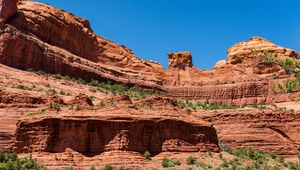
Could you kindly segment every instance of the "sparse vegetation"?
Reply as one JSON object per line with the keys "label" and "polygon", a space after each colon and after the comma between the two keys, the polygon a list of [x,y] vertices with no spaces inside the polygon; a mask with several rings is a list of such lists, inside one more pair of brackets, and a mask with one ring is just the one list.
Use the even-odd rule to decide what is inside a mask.
{"label": "sparse vegetation", "polygon": [[195,157],[191,156],[189,156],[186,160],[187,164],[190,165],[196,164],[197,160]]}
{"label": "sparse vegetation", "polygon": [[[33,87],[30,87],[22,85],[13,86],[15,87],[15,88],[23,90],[29,90],[29,91],[33,90]],[[34,85],[34,87],[35,87],[35,86]]]}
{"label": "sparse vegetation", "polygon": [[108,164],[107,164],[100,170],[113,170],[113,169],[112,165]]}
{"label": "sparse vegetation", "polygon": [[126,169],[122,166],[121,166],[116,169],[118,170],[122,170]]}
{"label": "sparse vegetation", "polygon": [[54,110],[57,112],[61,111],[61,105],[59,103],[53,102],[55,103],[51,103],[49,106],[49,109]]}
{"label": "sparse vegetation", "polygon": [[63,170],[73,170],[75,169],[71,166],[66,166],[68,167],[64,167]]}
{"label": "sparse vegetation", "polygon": [[291,58],[287,57],[289,58],[287,58],[284,60],[280,61],[280,63],[279,63],[282,68],[284,68],[287,74],[292,74],[298,72],[299,72],[300,64],[300,63]]}
{"label": "sparse vegetation", "polygon": [[32,116],[43,114],[46,114],[47,113],[45,109],[42,109],[42,110],[34,112],[32,112],[27,115]]}
{"label": "sparse vegetation", "polygon": [[[222,161],[218,165],[210,164],[206,162],[201,161],[197,161],[196,157],[190,156],[185,160],[187,164],[192,166],[196,166],[201,169],[205,169],[226,170],[264,170],[264,169],[268,170],[272,169],[273,170],[279,170],[283,169],[292,170],[300,170],[300,152],[298,156],[299,160],[299,163],[293,162],[286,162],[283,156],[276,156],[276,154],[272,153],[269,154],[261,151],[250,148],[232,150],[228,145],[222,145],[226,147],[227,153],[232,155],[230,159],[224,157],[222,153],[220,153],[218,158]],[[169,159],[165,158],[162,163],[163,167],[175,167],[168,165]],[[204,155],[210,156],[209,152]],[[189,169],[193,169],[190,166]]]}
{"label": "sparse vegetation", "polygon": [[51,94],[50,95],[54,94],[58,94],[58,92],[54,89],[48,89],[47,94]]}
{"label": "sparse vegetation", "polygon": [[168,159],[169,158],[164,158],[162,161],[162,165],[164,168],[173,167],[174,167],[181,164],[178,160]]}
{"label": "sparse vegetation", "polygon": [[88,169],[91,170],[96,170],[96,169],[95,165],[93,165]]}
{"label": "sparse vegetation", "polygon": [[300,81],[298,80],[287,80],[282,83],[283,84],[278,83],[277,86],[280,91],[284,93],[291,93],[300,91]]}
{"label": "sparse vegetation", "polygon": [[75,107],[75,111],[77,111],[81,110],[81,106],[78,104],[76,104]]}
{"label": "sparse vegetation", "polygon": [[231,109],[238,109],[242,108],[249,107],[255,108],[263,110],[263,109],[267,109],[267,107],[265,104],[255,105],[246,105],[242,106],[230,105],[221,105],[217,103],[213,103],[203,102],[195,101],[195,102],[187,100],[180,99],[176,99],[178,105],[182,108],[184,108],[189,109],[194,111],[199,110],[211,110],[226,109],[230,110]]}
{"label": "sparse vegetation", "polygon": [[146,152],[142,155],[147,159],[150,160],[151,159],[151,155],[149,151],[144,151]]}
{"label": "sparse vegetation", "polygon": [[[91,86],[90,91],[94,93],[95,92],[100,91],[98,92],[103,92],[108,94],[117,95],[127,95],[133,100],[135,100],[145,98],[149,96],[160,96],[164,95],[164,93],[145,90],[137,87],[132,87],[120,84],[109,82],[111,81],[103,81],[101,82],[97,80],[92,80],[88,82],[84,80],[79,78],[80,79],[71,78],[67,76],[57,75],[59,74],[53,74],[47,73],[43,71],[33,71],[37,74],[41,76],[47,77],[51,77],[57,79],[75,82],[76,83],[84,85],[87,85]],[[53,93],[57,94],[57,92],[52,90],[48,92],[49,94]],[[32,70],[33,69],[29,70],[32,71]]]}
{"label": "sparse vegetation", "polygon": [[[268,154],[264,152],[252,149],[253,148],[245,148],[247,149],[243,149],[231,150],[229,153],[237,157],[231,160],[228,160],[223,157],[221,157],[223,163],[217,167],[215,168],[218,169],[247,169],[251,170],[270,169],[278,170],[282,169],[297,170],[300,168],[300,164],[295,163],[291,162],[285,162],[284,157],[282,156],[277,157],[274,153]],[[241,162],[244,160],[249,160],[250,162],[249,163]]]}
{"label": "sparse vegetation", "polygon": [[276,52],[264,52],[265,59],[265,63],[269,65],[271,65],[277,63],[277,59],[278,53]]}
{"label": "sparse vegetation", "polygon": [[31,156],[28,157],[18,158],[17,154],[9,150],[1,150],[0,153],[0,169],[3,170],[15,170],[20,169],[40,170],[44,170],[48,169],[44,167],[37,164],[36,163],[32,158]]}

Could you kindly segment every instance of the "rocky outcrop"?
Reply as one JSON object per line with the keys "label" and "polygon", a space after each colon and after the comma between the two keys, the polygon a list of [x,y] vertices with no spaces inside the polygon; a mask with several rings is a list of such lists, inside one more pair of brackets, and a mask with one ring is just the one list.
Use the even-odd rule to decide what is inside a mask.
{"label": "rocky outcrop", "polygon": [[[169,64],[170,70],[166,71],[160,64],[148,61],[144,61],[138,58],[126,47],[112,42],[96,35],[91,28],[87,20],[77,17],[67,12],[44,4],[27,1],[19,1],[18,6],[19,10],[10,18],[8,23],[1,26],[2,32],[0,36],[0,63],[13,67],[26,70],[30,68],[87,80],[93,79],[103,81],[109,81],[166,92],[169,96],[209,101],[232,104],[256,104],[262,102],[277,102],[282,95],[277,93],[272,89],[277,81],[281,82],[288,79],[284,69],[277,62],[270,63],[274,58],[279,59],[283,59],[287,57],[295,58],[297,54],[295,51],[278,46],[262,38],[254,37],[247,41],[238,44],[232,47],[228,51],[228,61],[223,61],[215,66],[212,70],[201,70],[192,65],[192,55],[188,52],[178,52],[169,54]],[[284,96],[287,101],[293,100]]]}
{"label": "rocky outcrop", "polygon": [[253,37],[248,41],[244,41],[235,45],[232,47],[228,49],[228,63],[233,64],[241,64],[252,67],[264,63],[266,57],[271,56],[272,53],[274,57],[282,58],[287,57],[293,57],[293,58],[297,56],[297,53],[293,50],[285,48],[278,46],[267,40],[263,38],[259,37]]}
{"label": "rocky outcrop", "polygon": [[295,155],[299,152],[300,148],[300,138],[299,133],[300,127],[299,123],[300,119],[300,114],[285,111],[265,110],[246,109],[242,110],[236,111],[233,110],[229,112],[227,110],[215,112],[198,112],[199,117],[212,123],[217,130],[217,132],[221,146],[225,146],[227,145],[233,148],[241,148],[250,147],[268,152],[273,152],[277,154],[289,156]]}
{"label": "rocky outcrop", "polygon": [[192,57],[190,53],[191,52],[178,52],[174,53],[169,53],[168,55],[169,57],[168,61],[170,69],[176,68],[181,69],[185,69],[187,67],[191,67],[193,66],[192,61]]}
{"label": "rocky outcrop", "polygon": [[0,38],[0,62],[9,66],[21,69],[27,69],[32,68],[36,70],[43,70],[48,72],[55,73],[88,80],[94,79],[99,80],[108,80],[121,83],[132,84],[153,89],[160,89],[161,79],[159,76],[164,70],[159,64],[139,59],[127,48],[104,39],[94,34],[87,20],[75,16],[62,10],[47,5],[29,1],[20,1],[18,4],[19,11],[10,20],[8,24],[2,26],[2,32]]}
{"label": "rocky outcrop", "polygon": [[22,92],[24,93],[19,92],[19,93],[7,91],[5,90],[0,90],[0,108],[17,107],[23,107],[27,108],[34,107],[39,107],[44,104],[47,103],[47,99],[39,96],[35,96],[27,93]]}
{"label": "rocky outcrop", "polygon": [[92,106],[94,105],[92,101],[89,97],[90,96],[88,96],[84,94],[80,93],[80,94],[76,96],[66,104],[71,105],[75,105],[75,104],[87,106]]}
{"label": "rocky outcrop", "polygon": [[194,99],[201,100],[209,102],[216,102],[221,104],[238,105],[246,105],[266,103],[275,103],[292,101],[296,99],[300,96],[300,92],[286,93],[278,92],[278,89],[276,89],[276,85],[278,84],[277,80],[254,80],[256,81],[242,82],[231,82],[219,84],[204,84],[196,86],[179,87],[173,88],[167,92],[170,96],[189,99]]}
{"label": "rocky outcrop", "polygon": [[116,117],[109,119],[103,117],[70,117],[59,118],[45,118],[37,120],[25,121],[18,122],[18,128],[16,132],[15,150],[20,153],[25,152],[46,152],[57,153],[64,152],[67,147],[85,155],[98,155],[103,152],[112,151],[133,151],[143,153],[147,150],[154,154],[158,154],[161,152],[185,152],[212,151],[219,152],[217,136],[213,127],[202,124],[193,124],[184,121],[173,119],[133,119],[129,117],[124,118],[120,117]]}
{"label": "rocky outcrop", "polygon": [[[224,104],[232,104],[239,105],[248,104],[271,103],[277,102],[292,101],[300,95],[298,91],[292,94],[281,93],[279,89],[276,88],[279,82],[283,82],[290,79],[285,70],[280,64],[281,62],[288,58],[293,60],[296,62],[300,62],[295,51],[278,46],[265,39],[258,37],[253,37],[249,41],[245,41],[228,49],[228,61],[224,61],[218,62],[212,70],[202,70],[192,66],[189,52],[171,54],[169,58],[169,67],[171,68],[166,74],[166,81],[164,81],[164,86],[167,87],[169,96],[191,99],[195,99]],[[179,56],[184,56],[181,61]],[[176,65],[178,60],[179,66]]]}
{"label": "rocky outcrop", "polygon": [[5,22],[13,16],[14,16],[17,10],[17,0],[0,0],[0,22]]}

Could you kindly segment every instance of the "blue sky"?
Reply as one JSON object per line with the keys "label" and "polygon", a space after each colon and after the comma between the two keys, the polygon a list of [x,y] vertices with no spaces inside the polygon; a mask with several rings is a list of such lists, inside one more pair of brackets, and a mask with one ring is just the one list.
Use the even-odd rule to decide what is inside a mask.
{"label": "blue sky", "polygon": [[193,62],[198,68],[209,69],[219,60],[226,59],[226,50],[231,46],[238,42],[248,39],[253,36],[260,36],[270,40],[279,45],[300,51],[300,0],[250,0],[245,1],[239,0],[74,0],[35,0],[37,1],[50,4],[68,11],[78,16],[88,19],[93,29],[98,35],[131,48],[138,57],[145,59],[158,61],[165,67],[167,67],[167,53],[178,51],[191,51],[193,58]]}

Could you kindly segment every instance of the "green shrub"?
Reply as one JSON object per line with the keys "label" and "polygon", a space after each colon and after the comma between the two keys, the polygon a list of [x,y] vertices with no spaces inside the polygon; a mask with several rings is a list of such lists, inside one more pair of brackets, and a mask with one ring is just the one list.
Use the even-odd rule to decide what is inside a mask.
{"label": "green shrub", "polygon": [[7,170],[22,169],[28,170],[26,169],[37,170],[44,170],[48,169],[44,167],[37,164],[36,163],[31,157],[32,156],[28,157],[18,158],[16,154],[16,153],[13,152],[9,150],[1,150],[0,153],[0,169],[3,170]]}
{"label": "green shrub", "polygon": [[57,94],[58,92],[54,89],[48,89],[47,94],[54,95],[52,94]]}
{"label": "green shrub", "polygon": [[188,165],[192,165],[196,163],[197,159],[195,157],[191,156],[189,156],[186,160],[186,161]]}
{"label": "green shrub", "polygon": [[113,170],[113,168],[111,164],[107,164],[100,170]]}
{"label": "green shrub", "polygon": [[68,95],[63,91],[62,90],[58,93],[61,95]]}
{"label": "green shrub", "polygon": [[15,86],[15,88],[23,90],[27,90],[31,91],[33,88],[22,85],[19,85]]}
{"label": "green shrub", "polygon": [[287,74],[291,74],[294,73],[297,66],[296,62],[292,59],[291,58],[287,58],[284,60],[280,61],[280,66],[285,69],[285,70]]}
{"label": "green shrub", "polygon": [[61,105],[59,103],[53,102],[55,103],[51,103],[49,106],[49,108],[58,112],[59,111],[61,111]]}
{"label": "green shrub", "polygon": [[247,149],[240,148],[242,149],[232,150],[230,153],[240,158],[245,159],[256,160],[261,159],[265,159],[266,157],[265,153],[261,151],[255,151],[255,150],[251,148],[245,148]]}
{"label": "green shrub", "polygon": [[168,159],[167,158],[163,158],[162,162],[162,166],[165,168],[169,167],[168,166]]}
{"label": "green shrub", "polygon": [[178,160],[174,160],[166,158],[165,157],[162,161],[162,165],[164,168],[171,167],[175,167],[176,165],[180,165],[181,164]]}
{"label": "green shrub", "polygon": [[145,158],[150,160],[151,158],[150,159],[151,155],[149,151],[145,151],[143,155]]}
{"label": "green shrub", "polygon": [[196,162],[196,166],[201,167],[203,169],[213,168],[212,167],[212,166],[200,161],[201,162]]}
{"label": "green shrub", "polygon": [[269,53],[269,55],[267,55],[265,59],[265,63],[269,65],[275,64],[277,61],[274,57],[276,57],[271,54],[273,53]]}
{"label": "green shrub", "polygon": [[231,152],[232,150],[229,144],[223,143],[219,143],[219,148],[220,146],[221,151],[227,152]]}
{"label": "green shrub", "polygon": [[300,83],[298,81],[292,80],[288,80],[284,82],[284,87],[285,87],[287,92],[290,93],[300,91]]}
{"label": "green shrub", "polygon": [[213,155],[211,151],[209,151],[208,154],[209,157],[212,157]]}
{"label": "green shrub", "polygon": [[299,71],[298,72],[297,71],[295,75],[297,79],[299,82],[300,80],[300,71]]}
{"label": "green shrub", "polygon": [[96,169],[95,165],[93,165],[88,169],[91,170],[96,170]]}

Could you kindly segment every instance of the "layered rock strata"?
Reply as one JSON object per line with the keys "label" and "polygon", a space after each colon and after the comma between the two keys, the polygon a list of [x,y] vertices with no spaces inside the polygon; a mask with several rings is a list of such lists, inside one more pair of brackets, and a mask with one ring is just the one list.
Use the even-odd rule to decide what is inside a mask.
{"label": "layered rock strata", "polygon": [[61,118],[44,118],[39,120],[23,121],[19,122],[16,132],[15,150],[20,153],[42,152],[59,153],[65,152],[66,149],[69,148],[84,155],[98,155],[104,152],[113,151],[133,151],[143,153],[147,150],[154,154],[158,154],[162,152],[194,152],[219,151],[217,135],[214,128],[206,125],[196,124],[192,124],[188,122],[178,120],[166,119],[156,120],[158,119],[133,119],[129,117],[123,118],[116,117],[109,119],[93,117],[88,118],[82,117],[75,117],[70,116]]}
{"label": "layered rock strata", "polygon": [[299,120],[300,122],[300,114],[286,111],[265,110],[245,109],[244,110],[232,111],[228,112],[228,110],[221,110],[217,112],[198,112],[197,115],[202,119],[209,121],[216,128],[220,144],[221,147],[226,145],[235,148],[245,148],[250,147],[268,152],[272,152],[281,155],[291,156],[295,155],[299,152],[300,148],[300,137],[299,133],[300,127]]}

